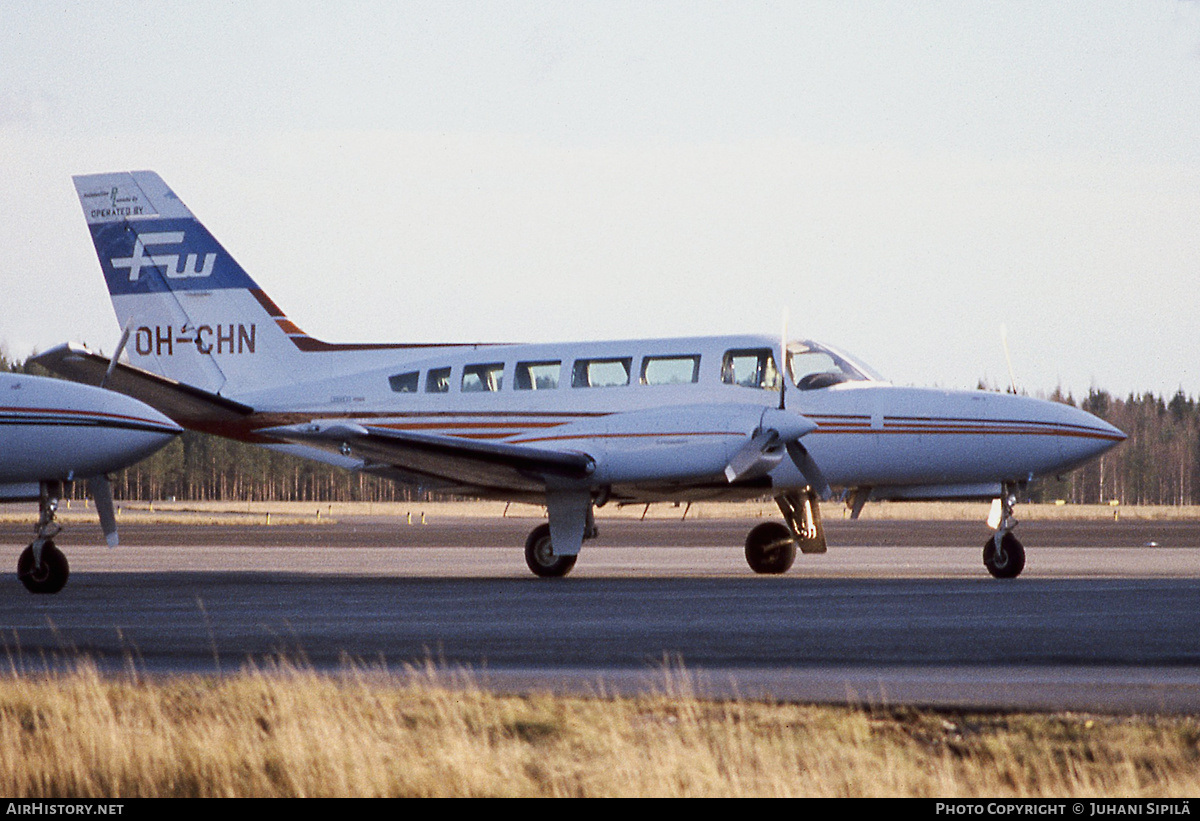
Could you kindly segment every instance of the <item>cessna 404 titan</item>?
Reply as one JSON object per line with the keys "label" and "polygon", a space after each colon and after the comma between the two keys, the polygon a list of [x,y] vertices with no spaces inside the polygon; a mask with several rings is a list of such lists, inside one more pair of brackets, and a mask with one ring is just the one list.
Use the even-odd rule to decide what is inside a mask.
{"label": "cessna 404 titan", "polygon": [[[126,349],[130,363],[113,367],[108,385],[157,407],[184,427],[256,443],[445,493],[544,504],[549,520],[531,531],[524,550],[529,568],[539,576],[563,576],[572,569],[584,541],[596,535],[593,509],[604,504],[775,497],[784,521],[758,524],[745,539],[746,561],[758,573],[783,573],[797,554],[826,550],[818,503],[840,495],[856,515],[868,499],[1000,499],[1001,519],[984,546],[984,564],[995,577],[1014,577],[1024,566],[1024,549],[1012,533],[1017,493],[1037,478],[1062,474],[1109,450],[1125,438],[1118,429],[1074,407],[1015,395],[894,387],[842,352],[818,343],[753,336],[650,339],[560,344],[328,344],[303,333],[256,284],[155,173],[144,171],[73,178],[123,333],[117,356]],[[64,344],[38,358],[46,367],[81,381],[95,381],[112,363],[79,347]]]}
{"label": "cessna 404 titan", "polygon": [[152,454],[182,431],[180,427],[157,411],[129,397],[97,388],[52,379],[0,372],[0,502],[39,501],[40,513],[36,538],[19,556],[18,576],[29,591],[36,593],[57,593],[66,583],[69,573],[68,560],[52,539],[61,529],[53,522],[64,487],[76,479],[85,479],[94,498],[103,531],[110,546],[117,546],[117,535],[111,487],[106,475],[126,467]]}

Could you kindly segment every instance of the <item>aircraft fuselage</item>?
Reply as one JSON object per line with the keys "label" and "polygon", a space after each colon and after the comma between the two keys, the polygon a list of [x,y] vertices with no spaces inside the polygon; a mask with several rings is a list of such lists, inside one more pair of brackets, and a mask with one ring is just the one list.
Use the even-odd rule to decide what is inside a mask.
{"label": "aircraft fuselage", "polygon": [[[763,411],[780,407],[779,376],[753,374],[739,381],[729,362],[759,352],[780,360],[779,341],[752,335],[562,344],[452,346],[413,350],[346,351],[346,363],[359,371],[233,397],[259,411],[244,423],[250,431],[302,419],[332,425],[340,421],[389,430],[586,453],[597,462],[589,484],[609,487],[616,498],[633,501],[757,496],[773,488],[803,487],[809,482],[787,458],[754,482],[730,483],[721,474],[732,456],[762,424]],[[855,378],[802,390],[794,373],[783,391],[786,410],[814,424],[802,440],[834,488],[874,487],[873,498],[992,498],[1003,483],[1020,483],[1068,471],[1124,439],[1124,434],[1096,417],[1068,405],[1003,393],[900,387],[870,377],[847,362]],[[352,451],[331,460],[349,467],[371,466]],[[441,482],[433,474],[415,478],[436,489]],[[824,349],[811,343],[796,342],[788,348]],[[544,487],[531,482],[531,493],[544,493]],[[363,368],[364,359],[387,363]]]}

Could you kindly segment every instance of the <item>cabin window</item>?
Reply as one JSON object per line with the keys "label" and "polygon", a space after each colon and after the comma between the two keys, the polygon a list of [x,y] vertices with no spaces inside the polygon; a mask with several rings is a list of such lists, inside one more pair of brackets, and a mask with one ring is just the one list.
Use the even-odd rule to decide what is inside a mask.
{"label": "cabin window", "polygon": [[663,356],[645,357],[643,360],[640,381],[642,385],[666,385],[694,383],[698,381],[700,360],[700,355],[687,355],[685,356]]}
{"label": "cabin window", "polygon": [[518,362],[515,369],[514,378],[514,386],[516,390],[543,390],[554,389],[558,387],[561,368],[561,360],[553,361],[540,361]]}
{"label": "cabin window", "polygon": [[449,391],[451,371],[451,367],[444,367],[429,370],[426,379],[426,387],[425,389],[427,393],[445,393]]}
{"label": "cabin window", "polygon": [[417,392],[420,373],[417,370],[391,376],[388,379],[392,392],[403,393],[413,393]]}
{"label": "cabin window", "polygon": [[572,376],[572,387],[607,387],[629,385],[632,358],[603,358],[601,359],[583,359],[575,361]]}
{"label": "cabin window", "polygon": [[731,350],[725,353],[722,366],[722,381],[726,384],[762,389],[775,390],[779,389],[779,376],[771,348],[761,349]]}
{"label": "cabin window", "polygon": [[502,389],[504,363],[471,364],[463,368],[461,387],[462,392],[495,392]]}

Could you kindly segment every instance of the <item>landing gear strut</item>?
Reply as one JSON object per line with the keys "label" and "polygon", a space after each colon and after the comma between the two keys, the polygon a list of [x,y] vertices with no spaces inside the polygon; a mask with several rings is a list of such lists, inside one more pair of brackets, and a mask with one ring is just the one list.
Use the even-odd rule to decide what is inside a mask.
{"label": "landing gear strut", "polygon": [[[547,498],[551,523],[540,524],[530,532],[525,545],[525,559],[530,570],[539,577],[552,578],[566,576],[575,565],[580,542],[597,537],[598,531],[595,522],[592,499],[586,496],[582,499],[574,499],[578,504],[575,509],[567,512],[567,543],[565,549],[560,545],[560,550],[555,549],[552,534],[552,524],[557,516],[562,517],[563,509],[555,506],[553,497]],[[569,540],[573,536],[579,540],[572,545]],[[573,524],[580,529],[572,531],[568,528]],[[571,513],[578,514],[578,518],[572,518]]]}
{"label": "landing gear strut", "polygon": [[775,500],[780,509],[786,523],[767,522],[756,526],[747,537],[745,545],[746,560],[753,571],[762,574],[783,574],[792,566],[798,549],[804,553],[824,553],[826,549],[826,540],[820,516],[818,495],[812,488],[806,488],[803,492],[779,495]]}
{"label": "landing gear strut", "polygon": [[1001,508],[1001,518],[994,534],[985,542],[983,552],[983,563],[993,577],[1005,579],[1018,577],[1025,565],[1025,553],[1023,545],[1011,532],[1017,523],[1012,511],[1017,499],[1015,488],[1007,484],[1003,486],[1000,500]]}
{"label": "landing gear strut", "polygon": [[29,592],[40,594],[51,594],[59,592],[66,584],[69,574],[69,564],[64,554],[57,548],[52,538],[62,530],[54,521],[58,505],[63,489],[60,482],[47,482],[42,485],[39,503],[40,516],[36,529],[37,537],[20,555],[17,568],[18,576]]}

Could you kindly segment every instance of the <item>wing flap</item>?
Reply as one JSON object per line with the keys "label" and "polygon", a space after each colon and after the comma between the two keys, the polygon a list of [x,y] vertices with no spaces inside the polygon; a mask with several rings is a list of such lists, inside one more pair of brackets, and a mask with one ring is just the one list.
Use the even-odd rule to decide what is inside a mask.
{"label": "wing flap", "polygon": [[587,454],[571,451],[559,451],[449,436],[401,431],[337,421],[317,422],[263,429],[259,433],[291,442],[330,449],[379,465],[385,465],[408,474],[461,486],[466,485],[485,492],[544,492],[549,480],[586,480],[595,469],[595,461]]}

